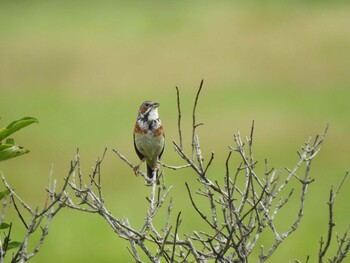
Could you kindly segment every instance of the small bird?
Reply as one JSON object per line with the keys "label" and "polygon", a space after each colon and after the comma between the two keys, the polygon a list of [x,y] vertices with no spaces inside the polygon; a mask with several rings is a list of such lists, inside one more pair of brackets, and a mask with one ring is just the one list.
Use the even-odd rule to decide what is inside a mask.
{"label": "small bird", "polygon": [[142,162],[146,161],[147,167],[147,177],[151,180],[153,177],[154,171],[156,171],[156,175],[159,168],[158,163],[161,159],[164,150],[165,144],[165,138],[162,124],[160,119],[158,115],[158,111],[159,103],[151,101],[146,101],[140,106],[133,134],[135,150],[141,161],[139,165],[135,167],[135,172],[139,166]]}

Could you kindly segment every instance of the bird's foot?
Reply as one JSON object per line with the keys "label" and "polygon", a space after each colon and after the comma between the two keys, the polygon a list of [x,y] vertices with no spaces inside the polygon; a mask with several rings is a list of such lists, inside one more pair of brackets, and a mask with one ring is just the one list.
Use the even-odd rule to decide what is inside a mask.
{"label": "bird's foot", "polygon": [[141,165],[137,165],[133,167],[133,170],[136,176],[138,175],[139,171],[139,166]]}
{"label": "bird's foot", "polygon": [[140,166],[145,160],[146,159],[142,159],[140,163],[137,165],[133,166],[133,170],[136,176],[139,176],[137,175],[141,172],[139,168],[140,168]]}
{"label": "bird's foot", "polygon": [[159,172],[161,167],[161,163],[159,162],[157,162],[154,169],[154,173],[156,177],[156,181],[157,185],[160,185],[160,178],[162,174],[162,172]]}

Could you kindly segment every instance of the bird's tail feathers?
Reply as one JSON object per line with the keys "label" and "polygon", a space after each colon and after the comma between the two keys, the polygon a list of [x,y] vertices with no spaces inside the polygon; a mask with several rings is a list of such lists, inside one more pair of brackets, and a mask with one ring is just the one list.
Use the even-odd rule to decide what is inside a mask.
{"label": "bird's tail feathers", "polygon": [[149,168],[151,167],[147,165],[147,174],[148,178],[152,179],[153,177],[153,172],[154,172],[152,168]]}

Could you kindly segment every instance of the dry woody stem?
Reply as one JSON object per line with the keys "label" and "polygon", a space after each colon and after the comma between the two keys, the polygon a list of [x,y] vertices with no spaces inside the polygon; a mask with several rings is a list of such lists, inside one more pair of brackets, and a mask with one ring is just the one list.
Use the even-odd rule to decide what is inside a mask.
{"label": "dry woody stem", "polygon": [[[192,126],[191,145],[183,145],[183,134],[181,128],[181,102],[179,90],[176,86],[177,97],[178,127],[179,142],[173,141],[173,146],[182,164],[178,166],[161,164],[160,176],[155,180],[149,179],[140,169],[135,172],[143,177],[149,190],[142,227],[131,225],[127,217],[117,218],[110,211],[104,200],[102,173],[101,167],[107,152],[106,147],[101,157],[97,159],[90,175],[85,177],[82,172],[79,150],[70,165],[70,169],[60,190],[56,190],[56,181],[51,182],[51,175],[48,190],[48,199],[43,210],[33,209],[16,194],[2,175],[4,184],[11,194],[3,201],[1,223],[8,203],[12,201],[27,232],[21,246],[13,256],[12,262],[23,262],[33,257],[38,251],[46,236],[52,219],[63,206],[88,214],[99,214],[119,237],[126,240],[129,246],[130,257],[137,263],[146,262],[216,262],[223,263],[236,262],[245,263],[249,260],[255,262],[266,262],[286,239],[297,229],[303,217],[307,194],[314,179],[310,175],[313,160],[321,150],[327,132],[328,126],[320,136],[309,137],[297,153],[297,160],[293,166],[282,169],[271,168],[267,160],[261,163],[254,159],[254,138],[255,124],[253,120],[249,136],[244,137],[238,132],[233,135],[232,146],[228,147],[227,157],[224,164],[224,173],[219,177],[212,167],[215,157],[214,152],[210,153],[210,158],[206,161],[203,156],[198,128],[204,123],[197,122],[197,110],[203,85],[203,79],[196,94],[192,112]],[[184,223],[180,212],[173,214],[174,201],[170,196],[172,187],[165,184],[165,169],[176,171],[184,168],[191,177],[197,177],[197,183],[183,182],[188,196],[188,204],[192,205],[193,217],[204,222],[205,228],[195,229],[188,233],[183,233],[181,227]],[[329,212],[329,226],[326,238],[321,238],[318,257],[320,262],[324,262],[329,247],[334,239],[334,205],[335,199],[348,174],[347,172],[336,191],[331,189],[328,202]],[[342,262],[350,249],[349,226],[344,233],[336,238],[337,251],[335,255],[327,257],[330,262]],[[281,226],[278,219],[290,202],[298,202],[295,211],[289,207],[290,221]],[[37,229],[41,229],[41,237],[33,251],[28,250],[29,238]],[[130,167],[130,173],[134,172],[135,165],[117,149],[113,149],[117,158]],[[268,244],[261,244],[260,238],[265,231],[274,237]],[[167,215],[161,224],[155,220],[162,209]],[[1,263],[5,255],[4,243],[0,247]],[[20,211],[19,206],[29,215],[29,219]],[[257,258],[252,257],[254,251],[256,252]]]}

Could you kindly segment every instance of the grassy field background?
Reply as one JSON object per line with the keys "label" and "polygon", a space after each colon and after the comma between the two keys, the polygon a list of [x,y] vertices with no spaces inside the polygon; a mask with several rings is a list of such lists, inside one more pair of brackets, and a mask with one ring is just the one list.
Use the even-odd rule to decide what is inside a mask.
{"label": "grassy field background", "polygon": [[[218,177],[224,174],[224,165],[229,145],[233,146],[233,133],[239,130],[242,135],[249,134],[251,122],[255,120],[255,157],[262,165],[265,158],[276,168],[293,165],[297,159],[296,152],[308,136],[321,133],[329,122],[330,127],[323,149],[313,164],[312,176],[316,180],[310,187],[303,220],[297,232],[281,245],[269,262],[285,262],[296,259],[305,260],[308,254],[315,263],[319,238],[327,232],[327,201],[330,185],[337,185],[350,165],[349,119],[350,115],[350,5],[345,2],[331,3],[327,1],[287,1],[282,4],[277,1],[264,2],[250,1],[244,4],[233,4],[229,1],[188,1],[184,3],[108,1],[101,2],[87,1],[47,1],[0,1],[0,103],[1,127],[24,116],[34,116],[41,122],[16,135],[18,143],[31,149],[31,153],[20,158],[1,163],[0,170],[19,194],[33,206],[44,204],[47,180],[52,164],[59,186],[67,174],[70,162],[79,146],[85,174],[89,173],[97,157],[102,154],[106,144],[109,148],[103,168],[103,183],[107,208],[118,218],[128,217],[134,226],[140,226],[145,215],[146,196],[149,190],[141,178],[136,178],[131,170],[118,159],[111,149],[116,147],[134,162],[138,160],[133,148],[132,131],[139,105],[146,99],[160,101],[160,115],[165,125],[167,146],[163,159],[166,164],[184,164],[172,149],[172,141],[177,139],[177,115],[175,86],[179,87],[182,100],[184,141],[190,151],[191,109],[195,94],[201,79],[205,79],[203,91],[198,107],[198,120],[205,124],[199,131],[205,159],[214,151],[216,156],[210,175]],[[64,210],[52,223],[49,236],[33,262],[132,262],[126,242],[117,237],[100,217]],[[182,210],[183,220],[181,235],[198,227],[199,217],[193,212],[185,191],[185,180],[196,189],[196,175],[188,170],[176,172],[166,170],[167,183],[174,186],[171,194],[175,201],[173,222],[178,211]],[[349,222],[350,185],[348,181],[338,198],[335,207],[336,231],[342,234]],[[297,215],[298,195],[279,218],[282,227]],[[23,230],[18,222],[12,239],[20,239]],[[9,210],[6,220],[11,221],[16,215]],[[252,263],[257,261],[258,248],[254,253]],[[262,242],[267,245],[272,241],[266,236]]]}

